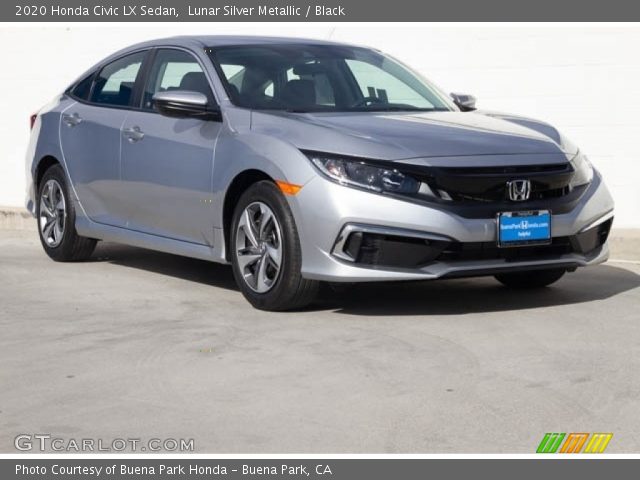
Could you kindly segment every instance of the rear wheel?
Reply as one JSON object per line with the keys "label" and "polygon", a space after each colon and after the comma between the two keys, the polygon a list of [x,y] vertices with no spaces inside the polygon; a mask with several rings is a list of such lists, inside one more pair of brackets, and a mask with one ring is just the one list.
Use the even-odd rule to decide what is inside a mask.
{"label": "rear wheel", "polygon": [[63,169],[60,165],[54,165],[46,171],[40,183],[36,205],[36,213],[39,234],[42,246],[49,257],[56,261],[78,261],[88,259],[95,248],[96,240],[79,236],[75,229],[75,211],[70,196]]}
{"label": "rear wheel", "polygon": [[319,282],[302,278],[301,272],[301,249],[294,218],[284,197],[274,183],[267,181],[261,181],[251,186],[241,197],[233,214],[230,246],[234,277],[243,294],[254,307],[265,310],[278,311],[301,308],[311,303],[317,294]]}
{"label": "rear wheel", "polygon": [[559,280],[567,271],[563,269],[551,269],[547,270],[538,270],[519,272],[501,274],[495,275],[496,280],[509,287],[526,289],[527,288],[541,288],[552,284]]}

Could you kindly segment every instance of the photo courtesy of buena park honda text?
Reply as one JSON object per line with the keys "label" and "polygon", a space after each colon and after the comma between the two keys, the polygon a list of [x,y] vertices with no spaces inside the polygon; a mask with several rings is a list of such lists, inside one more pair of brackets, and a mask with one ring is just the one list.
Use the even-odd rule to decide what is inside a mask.
{"label": "photo courtesy of buena park honda text", "polygon": [[633,478],[640,462],[640,148],[640,6],[621,0],[600,3],[506,0],[439,2],[360,0],[19,0],[0,4],[1,91],[0,142],[0,480],[107,479],[347,480]]}

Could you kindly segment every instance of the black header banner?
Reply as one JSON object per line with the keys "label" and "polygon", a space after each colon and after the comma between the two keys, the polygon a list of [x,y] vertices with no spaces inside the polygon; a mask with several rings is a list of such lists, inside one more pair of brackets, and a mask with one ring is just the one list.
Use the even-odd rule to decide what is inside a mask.
{"label": "black header banner", "polygon": [[496,21],[599,21],[640,21],[640,3],[627,0],[610,0],[606,2],[571,0],[452,0],[448,1],[436,0],[197,0],[89,0],[11,0],[0,2],[0,21],[5,22],[239,22],[243,21],[258,22],[387,22]]}

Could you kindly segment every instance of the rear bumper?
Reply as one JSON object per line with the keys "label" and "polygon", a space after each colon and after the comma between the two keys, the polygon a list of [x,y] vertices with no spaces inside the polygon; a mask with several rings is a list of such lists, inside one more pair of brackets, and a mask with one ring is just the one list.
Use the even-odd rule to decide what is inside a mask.
{"label": "rear bumper", "polygon": [[[613,216],[613,199],[598,174],[573,210],[560,215],[553,215],[552,228],[553,244],[547,247],[517,247],[499,250],[496,245],[496,218],[464,218],[451,212],[340,186],[320,177],[315,178],[302,189],[299,195],[290,199],[300,236],[303,255],[302,273],[307,278],[336,282],[357,282],[430,279],[490,275],[506,272],[553,268],[573,269],[601,263],[607,260],[609,252],[606,240]],[[359,232],[372,232],[379,237],[364,244],[350,241]],[[362,255],[361,248],[369,249]]]}

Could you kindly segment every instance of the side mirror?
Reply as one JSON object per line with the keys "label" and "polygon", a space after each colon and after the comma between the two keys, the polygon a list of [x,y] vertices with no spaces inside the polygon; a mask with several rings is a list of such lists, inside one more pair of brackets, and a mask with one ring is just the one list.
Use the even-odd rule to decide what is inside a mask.
{"label": "side mirror", "polygon": [[450,95],[456,105],[464,112],[476,110],[476,98],[472,95],[467,94],[451,93]]}
{"label": "side mirror", "polygon": [[169,117],[180,118],[198,118],[202,120],[208,120],[221,121],[221,110],[217,107],[210,107],[206,96],[199,92],[183,90],[157,92],[153,97],[154,105],[161,114]]}

